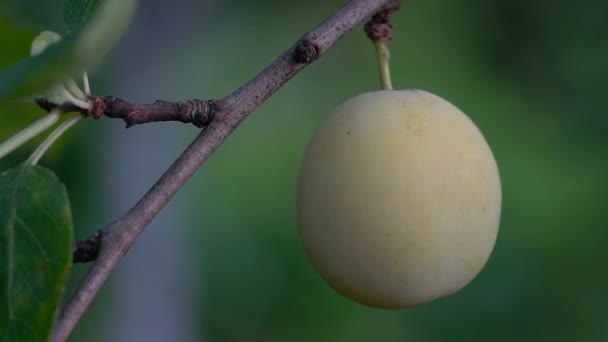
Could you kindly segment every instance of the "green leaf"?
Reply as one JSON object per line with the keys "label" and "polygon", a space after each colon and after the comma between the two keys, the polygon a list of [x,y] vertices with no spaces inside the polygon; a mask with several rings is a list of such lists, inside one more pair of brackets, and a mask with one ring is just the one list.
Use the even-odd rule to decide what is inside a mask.
{"label": "green leaf", "polygon": [[0,73],[0,99],[13,98],[37,94],[54,84],[76,75],[86,69],[90,69],[98,65],[106,54],[118,40],[127,27],[136,6],[136,0],[105,0],[100,2],[93,15],[87,13],[87,19],[85,25],[67,35],[58,43],[50,47],[40,54],[24,59]]}
{"label": "green leaf", "polygon": [[57,178],[52,171],[44,168],[23,165],[0,174],[0,341],[46,341],[53,327],[61,297],[70,267],[72,255],[72,223],[71,212],[66,188]]}
{"label": "green leaf", "polygon": [[78,26],[85,24],[92,16],[101,1],[95,0],[64,0],[63,12],[64,20],[66,24],[71,30]]}
{"label": "green leaf", "polygon": [[34,32],[19,27],[10,23],[8,19],[4,18],[0,15],[0,44],[3,48],[0,54],[0,70],[4,69],[15,63],[25,56],[25,54],[30,51],[30,42],[35,35]]}
{"label": "green leaf", "polygon": [[30,0],[26,1],[20,0],[0,0],[0,15],[4,20],[8,20],[14,25],[26,30],[38,31],[51,27],[57,22],[55,16],[57,12],[57,1],[39,0]]}

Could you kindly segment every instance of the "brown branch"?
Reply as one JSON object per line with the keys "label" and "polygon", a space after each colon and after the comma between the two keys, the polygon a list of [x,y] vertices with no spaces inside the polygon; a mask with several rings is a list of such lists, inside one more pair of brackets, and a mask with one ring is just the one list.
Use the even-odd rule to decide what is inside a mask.
{"label": "brown branch", "polygon": [[119,98],[111,96],[100,97],[96,96],[89,96],[89,100],[93,103],[93,108],[88,113],[97,119],[104,114],[111,118],[121,118],[126,122],[127,128],[137,124],[161,121],[179,121],[185,123],[191,123],[200,128],[208,124],[211,119],[211,101],[199,100],[195,99],[182,102],[173,102],[157,100],[156,102],[149,104],[133,104]]}
{"label": "brown branch", "polygon": [[398,8],[400,0],[352,0],[322,23],[310,31],[278,58],[250,81],[225,98],[209,103],[212,108],[213,118],[209,124],[141,199],[124,215],[103,229],[99,254],[97,258],[74,295],[60,316],[51,341],[65,341],[104,282],[116,265],[127,252],[146,226],[195,172],[244,119],[299,71],[324,53],[339,39],[371,15],[384,10]]}
{"label": "brown branch", "polygon": [[[92,116],[97,119],[104,115],[110,118],[119,118],[124,120],[128,128],[134,125],[162,121],[178,121],[184,123],[191,123],[200,128],[204,127],[210,122],[212,117],[211,104],[212,100],[200,100],[196,99],[179,102],[172,102],[159,100],[150,104],[134,104],[113,96],[88,96],[88,99],[92,106],[91,110],[85,110],[79,107],[69,104],[61,105],[65,112],[80,112],[83,114]],[[44,98],[36,98],[35,101],[41,108],[48,112],[58,106]]]}

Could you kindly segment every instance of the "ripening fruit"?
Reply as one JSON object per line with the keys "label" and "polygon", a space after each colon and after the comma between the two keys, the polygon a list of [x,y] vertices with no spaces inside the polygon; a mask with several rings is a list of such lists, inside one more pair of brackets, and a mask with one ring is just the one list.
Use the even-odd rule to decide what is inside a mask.
{"label": "ripening fruit", "polygon": [[315,134],[306,151],[298,184],[297,207],[300,234],[307,252],[315,268],[331,286],[346,297],[372,307],[394,308],[413,306],[452,294],[465,286],[480,272],[492,251],[498,231],[501,202],[501,189],[498,171],[492,152],[479,130],[463,112],[442,98],[421,90],[384,90],[362,94],[347,101],[337,108]]}

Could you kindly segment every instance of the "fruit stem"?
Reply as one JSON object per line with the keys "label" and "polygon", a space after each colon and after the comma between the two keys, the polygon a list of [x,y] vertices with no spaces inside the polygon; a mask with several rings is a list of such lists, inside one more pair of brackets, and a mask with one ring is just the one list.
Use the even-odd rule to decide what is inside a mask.
{"label": "fruit stem", "polygon": [[86,116],[82,114],[78,114],[66,120],[57,127],[38,147],[30,156],[26,161],[26,165],[36,165],[40,159],[58,138],[68,129],[77,123]]}
{"label": "fruit stem", "polygon": [[390,72],[390,52],[388,48],[387,41],[386,39],[378,38],[373,38],[372,41],[374,45],[376,50],[379,68],[381,88],[385,90],[393,90]]}

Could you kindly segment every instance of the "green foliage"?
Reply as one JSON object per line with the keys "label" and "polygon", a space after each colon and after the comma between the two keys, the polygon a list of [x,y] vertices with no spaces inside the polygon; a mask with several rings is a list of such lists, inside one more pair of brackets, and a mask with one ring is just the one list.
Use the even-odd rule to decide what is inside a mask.
{"label": "green foliage", "polygon": [[[42,341],[47,339],[52,329],[71,263],[73,233],[71,211],[66,188],[58,180],[53,172],[43,168],[23,165],[0,174],[0,266],[0,339],[6,341]],[[66,1],[64,11],[66,23],[73,30],[60,41],[34,56],[23,59],[0,73],[0,100],[35,94],[46,89],[68,77],[98,64],[124,31],[135,8],[135,0],[108,0],[103,2],[91,1]],[[2,101],[0,109],[9,108],[10,101]]]}
{"label": "green foliage", "polygon": [[71,32],[60,42],[50,47],[41,54],[27,58],[0,73],[0,98],[12,98],[34,94],[66,78],[74,75],[85,69],[94,67],[100,63],[105,55],[122,35],[135,8],[136,0],[107,0],[101,4],[93,14],[86,2],[78,2],[85,7],[78,11],[71,1],[65,4],[70,6],[70,13],[79,13],[83,14],[70,20],[68,25],[76,23],[86,23],[81,28]]}
{"label": "green foliage", "polygon": [[0,339],[4,341],[43,341],[47,339],[52,328],[71,263],[72,225],[71,211],[66,188],[57,178],[53,172],[44,168],[23,165],[0,174],[0,254],[0,303],[3,303],[0,309]]}
{"label": "green foliage", "polygon": [[24,29],[32,30],[34,32],[52,28],[57,21],[56,19],[61,15],[61,4],[62,0],[2,0],[0,3],[0,16],[9,21],[14,25]]}
{"label": "green foliage", "polygon": [[63,78],[76,72],[82,68],[75,69],[73,65],[78,64],[78,59],[74,48],[77,35],[71,33],[60,42],[50,47],[41,54],[28,58],[22,60],[18,63],[0,73],[0,98],[9,98],[30,95],[47,87],[57,82]]}
{"label": "green foliage", "polygon": [[0,44],[3,48],[0,57],[0,70],[7,68],[18,61],[25,56],[29,55],[31,41],[35,35],[33,32],[20,28],[14,26],[10,24],[8,19],[0,16]]}
{"label": "green foliage", "polygon": [[64,0],[63,13],[64,20],[66,24],[71,30],[78,26],[85,24],[88,20],[92,17],[100,3],[100,1],[96,0]]}

